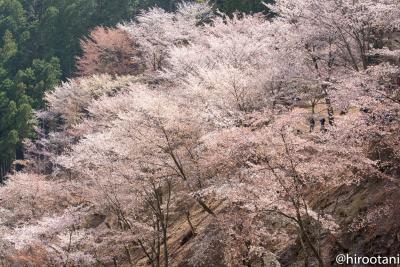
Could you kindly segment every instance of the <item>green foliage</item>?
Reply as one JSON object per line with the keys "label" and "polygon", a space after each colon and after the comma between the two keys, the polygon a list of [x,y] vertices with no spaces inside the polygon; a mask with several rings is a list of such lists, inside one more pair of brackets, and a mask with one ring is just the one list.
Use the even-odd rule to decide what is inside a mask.
{"label": "green foliage", "polygon": [[215,3],[216,7],[225,13],[230,14],[237,11],[242,12],[248,13],[265,12],[267,11],[266,7],[262,4],[262,2],[269,3],[273,2],[273,0],[214,0],[213,2]]}
{"label": "green foliage", "polygon": [[32,108],[44,108],[43,95],[45,91],[52,88],[58,83],[61,76],[60,65],[59,59],[38,53],[31,48],[38,44],[35,41],[35,30],[38,24],[34,21],[30,20],[22,2],[15,0],[0,0],[0,164],[2,172],[9,167],[16,156],[17,150],[21,148],[21,142],[24,138],[31,137],[33,133],[32,126]]}
{"label": "green foliage", "polygon": [[13,37],[13,34],[8,30],[6,30],[3,37],[3,44],[1,48],[0,49],[0,64],[4,65],[5,64],[13,57],[16,55],[17,51],[17,45]]}
{"label": "green foliage", "polygon": [[21,99],[21,103],[17,103],[13,100],[9,100],[4,92],[0,92],[0,110],[1,114],[0,119],[0,161],[3,165],[4,163],[11,164],[12,159],[15,159],[16,149],[21,139],[27,137],[31,135],[31,126],[29,123],[31,116],[32,111],[30,106],[25,99],[25,104],[23,98]]}
{"label": "green foliage", "polygon": [[25,93],[30,97],[32,106],[34,109],[44,108],[45,104],[43,100],[44,94],[46,90],[53,88],[59,81],[61,75],[59,59],[53,56],[49,61],[41,60],[37,59],[33,60],[32,66],[24,70],[19,70],[16,76],[15,80],[18,86],[24,89]]}
{"label": "green foliage", "polygon": [[21,3],[17,0],[0,0],[0,33],[4,34],[4,32],[9,31],[14,34],[21,33],[21,30],[26,27],[26,21],[25,12]]}

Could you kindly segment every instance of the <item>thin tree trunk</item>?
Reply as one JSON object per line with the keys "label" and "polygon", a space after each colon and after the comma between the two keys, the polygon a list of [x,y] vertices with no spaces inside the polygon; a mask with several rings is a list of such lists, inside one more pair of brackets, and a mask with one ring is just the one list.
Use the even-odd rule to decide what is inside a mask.
{"label": "thin tree trunk", "polygon": [[327,110],[328,119],[328,123],[332,126],[334,125],[334,111],[332,106],[331,99],[327,91],[327,85],[322,85],[325,98],[325,102]]}
{"label": "thin tree trunk", "polygon": [[[174,163],[177,169],[176,171],[178,175],[183,181],[187,182],[188,178],[180,160],[178,155],[175,154],[170,142],[170,140],[166,131],[163,127],[160,128],[163,133],[168,146],[168,148],[165,152],[170,156]],[[212,215],[215,216],[214,212],[208,206],[199,196],[194,196],[195,200],[199,203],[203,210]]]}
{"label": "thin tree trunk", "polygon": [[168,254],[167,237],[167,226],[164,226],[163,229],[163,251],[164,255],[163,260],[164,264],[163,265],[164,267],[168,267]]}
{"label": "thin tree trunk", "polygon": [[325,101],[327,108],[328,119],[328,123],[332,126],[334,125],[334,113],[333,108],[332,106],[330,97],[326,97],[325,100]]}
{"label": "thin tree trunk", "polygon": [[301,245],[305,254],[305,259],[304,266],[307,267],[309,266],[309,253],[306,246],[305,246],[302,235],[301,236],[301,232],[299,229],[300,234],[299,232],[299,237]]}
{"label": "thin tree trunk", "polygon": [[198,196],[196,196],[195,199],[197,202],[203,209],[205,211],[211,215],[216,216],[214,212],[213,212],[211,208],[209,208],[207,204]]}
{"label": "thin tree trunk", "polygon": [[323,261],[318,251],[313,244],[305,228],[303,223],[303,219],[301,218],[300,211],[298,210],[296,211],[297,215],[297,220],[299,227],[300,230],[307,244],[311,249],[312,250],[314,255],[317,259],[319,264],[319,267],[323,267],[325,266]]}
{"label": "thin tree trunk", "polygon": [[160,222],[158,218],[157,219],[157,227],[156,225],[157,230],[156,251],[155,260],[156,258],[156,266],[158,267],[160,266],[160,262],[161,246],[160,229]]}
{"label": "thin tree trunk", "polygon": [[188,211],[187,210],[186,215],[187,221],[189,225],[193,236],[195,236],[196,232],[195,234],[195,230],[192,223],[190,219],[190,212]]}
{"label": "thin tree trunk", "polygon": [[133,264],[132,260],[132,256],[131,254],[128,246],[124,246],[128,259],[129,264],[132,266]]}

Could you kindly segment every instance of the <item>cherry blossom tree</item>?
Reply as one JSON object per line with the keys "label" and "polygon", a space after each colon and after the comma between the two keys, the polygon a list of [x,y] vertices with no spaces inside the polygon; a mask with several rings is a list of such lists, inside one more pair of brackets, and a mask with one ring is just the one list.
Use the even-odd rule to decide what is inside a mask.
{"label": "cherry blossom tree", "polygon": [[224,110],[235,110],[244,111],[260,107],[267,98],[266,82],[272,79],[274,71],[268,64],[271,59],[269,50],[272,39],[268,33],[269,23],[260,15],[251,16],[247,15],[234,14],[232,18],[222,15],[213,19],[211,25],[205,26],[200,36],[196,38],[187,46],[175,46],[170,49],[170,58],[166,73],[166,77],[182,83],[191,93],[202,96],[207,102]]}
{"label": "cherry blossom tree", "polygon": [[90,33],[89,37],[81,40],[81,47],[83,51],[83,55],[77,59],[77,63],[78,73],[82,76],[87,76],[95,74],[105,74],[118,75],[137,74],[143,71],[143,67],[141,62],[140,55],[134,42],[129,37],[127,33],[122,30],[101,27],[97,27]]}
{"label": "cherry blossom tree", "polygon": [[[329,123],[333,125],[333,106],[332,99],[338,90],[335,85],[337,80],[350,80],[354,72],[364,71],[373,64],[372,55],[385,50],[383,39],[385,35],[389,34],[398,28],[398,14],[399,10],[395,1],[312,1],[277,1],[275,5],[266,5],[280,15],[276,20],[275,24],[278,38],[277,49],[281,51],[279,59],[284,57],[291,61],[284,61],[285,67],[281,70],[286,70],[292,77],[285,75],[288,80],[299,80],[301,85],[305,80],[305,86],[310,88],[310,82],[318,86],[321,95],[325,100]],[[357,88],[345,88],[345,94],[354,93],[359,95],[361,87]],[[346,101],[344,98],[336,102]],[[286,69],[291,68],[292,72]]]}
{"label": "cherry blossom tree", "polygon": [[156,71],[163,68],[167,54],[168,48],[174,45],[184,45],[190,42],[192,38],[198,35],[196,25],[200,24],[207,20],[211,13],[211,9],[207,2],[203,3],[183,3],[178,5],[176,13],[169,13],[162,9],[156,7],[143,12],[135,19],[138,21],[120,25],[119,27],[127,32],[131,35],[132,39],[136,41],[145,59],[147,68],[152,71]]}

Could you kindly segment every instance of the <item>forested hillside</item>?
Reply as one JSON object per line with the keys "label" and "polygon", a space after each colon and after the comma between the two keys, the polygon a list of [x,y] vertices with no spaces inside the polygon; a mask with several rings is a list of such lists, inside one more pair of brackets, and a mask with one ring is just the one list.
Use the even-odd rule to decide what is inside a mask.
{"label": "forested hillside", "polygon": [[99,24],[108,25],[113,25],[123,19],[128,19],[140,8],[136,2],[128,0],[116,1],[83,1],[79,0],[69,1],[46,1],[0,0],[0,110],[0,163],[1,167],[0,176],[4,175],[17,155],[21,160],[22,156],[21,141],[25,138],[34,136],[33,127],[35,123],[31,114],[33,109],[44,108],[43,98],[45,90],[50,90],[59,83],[60,79],[73,75],[74,71],[75,58],[79,53],[79,39],[87,34],[89,30]]}
{"label": "forested hillside", "polygon": [[[133,19],[140,10],[156,5],[167,10],[174,10],[176,4],[174,0],[115,0],[111,1],[103,0],[0,0],[0,123],[0,180],[8,172],[14,159],[24,159],[22,142],[24,138],[35,138],[35,133],[33,129],[37,123],[32,115],[32,109],[41,109],[45,107],[43,99],[45,91],[51,90],[62,80],[76,75],[76,65],[75,58],[81,54],[80,39],[84,38],[97,26],[114,26],[121,21]],[[248,12],[263,10],[260,1],[253,0],[249,1],[227,0],[216,3],[218,7],[229,12],[240,10]]]}
{"label": "forested hillside", "polygon": [[0,50],[0,147],[1,175],[6,172],[19,152],[24,159],[23,168],[8,174],[0,191],[0,261],[3,266],[276,266],[336,266],[335,257],[341,253],[369,256],[396,256],[400,250],[400,208],[398,204],[400,169],[400,5],[398,0],[279,0],[261,4],[257,1],[175,2],[167,1],[30,1],[0,0],[0,34],[3,38]]}

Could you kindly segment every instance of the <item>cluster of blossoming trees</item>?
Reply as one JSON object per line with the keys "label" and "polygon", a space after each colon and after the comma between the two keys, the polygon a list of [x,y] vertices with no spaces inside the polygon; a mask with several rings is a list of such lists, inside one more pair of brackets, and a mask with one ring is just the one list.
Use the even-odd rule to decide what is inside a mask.
{"label": "cluster of blossoming trees", "polygon": [[[94,265],[169,266],[278,266],[279,257],[290,247],[297,249],[296,260],[307,266],[329,266],[334,252],[340,249],[340,237],[343,232],[343,221],[335,211],[323,207],[319,200],[343,187],[356,187],[372,178],[387,181],[384,191],[397,190],[398,165],[400,161],[399,111],[400,105],[400,51],[396,35],[400,30],[400,5],[397,0],[300,0],[279,0],[268,6],[277,16],[269,20],[260,15],[235,14],[232,18],[215,11],[205,4],[180,4],[175,14],[156,8],[143,12],[134,22],[119,25],[117,30],[99,28],[83,44],[86,54],[77,61],[82,74],[96,74],[70,80],[46,95],[48,109],[38,113],[38,139],[25,143],[33,165],[25,171],[11,176],[4,187],[0,188],[0,257],[4,263],[63,266]],[[383,217],[391,215],[384,203],[356,216],[348,223],[354,232]],[[120,66],[125,62],[128,69],[134,61],[140,68],[130,72]],[[327,239],[336,239],[337,248],[326,249]],[[112,61],[103,67],[100,59]],[[103,55],[111,50],[112,56]],[[129,73],[137,75],[115,76]]]}

